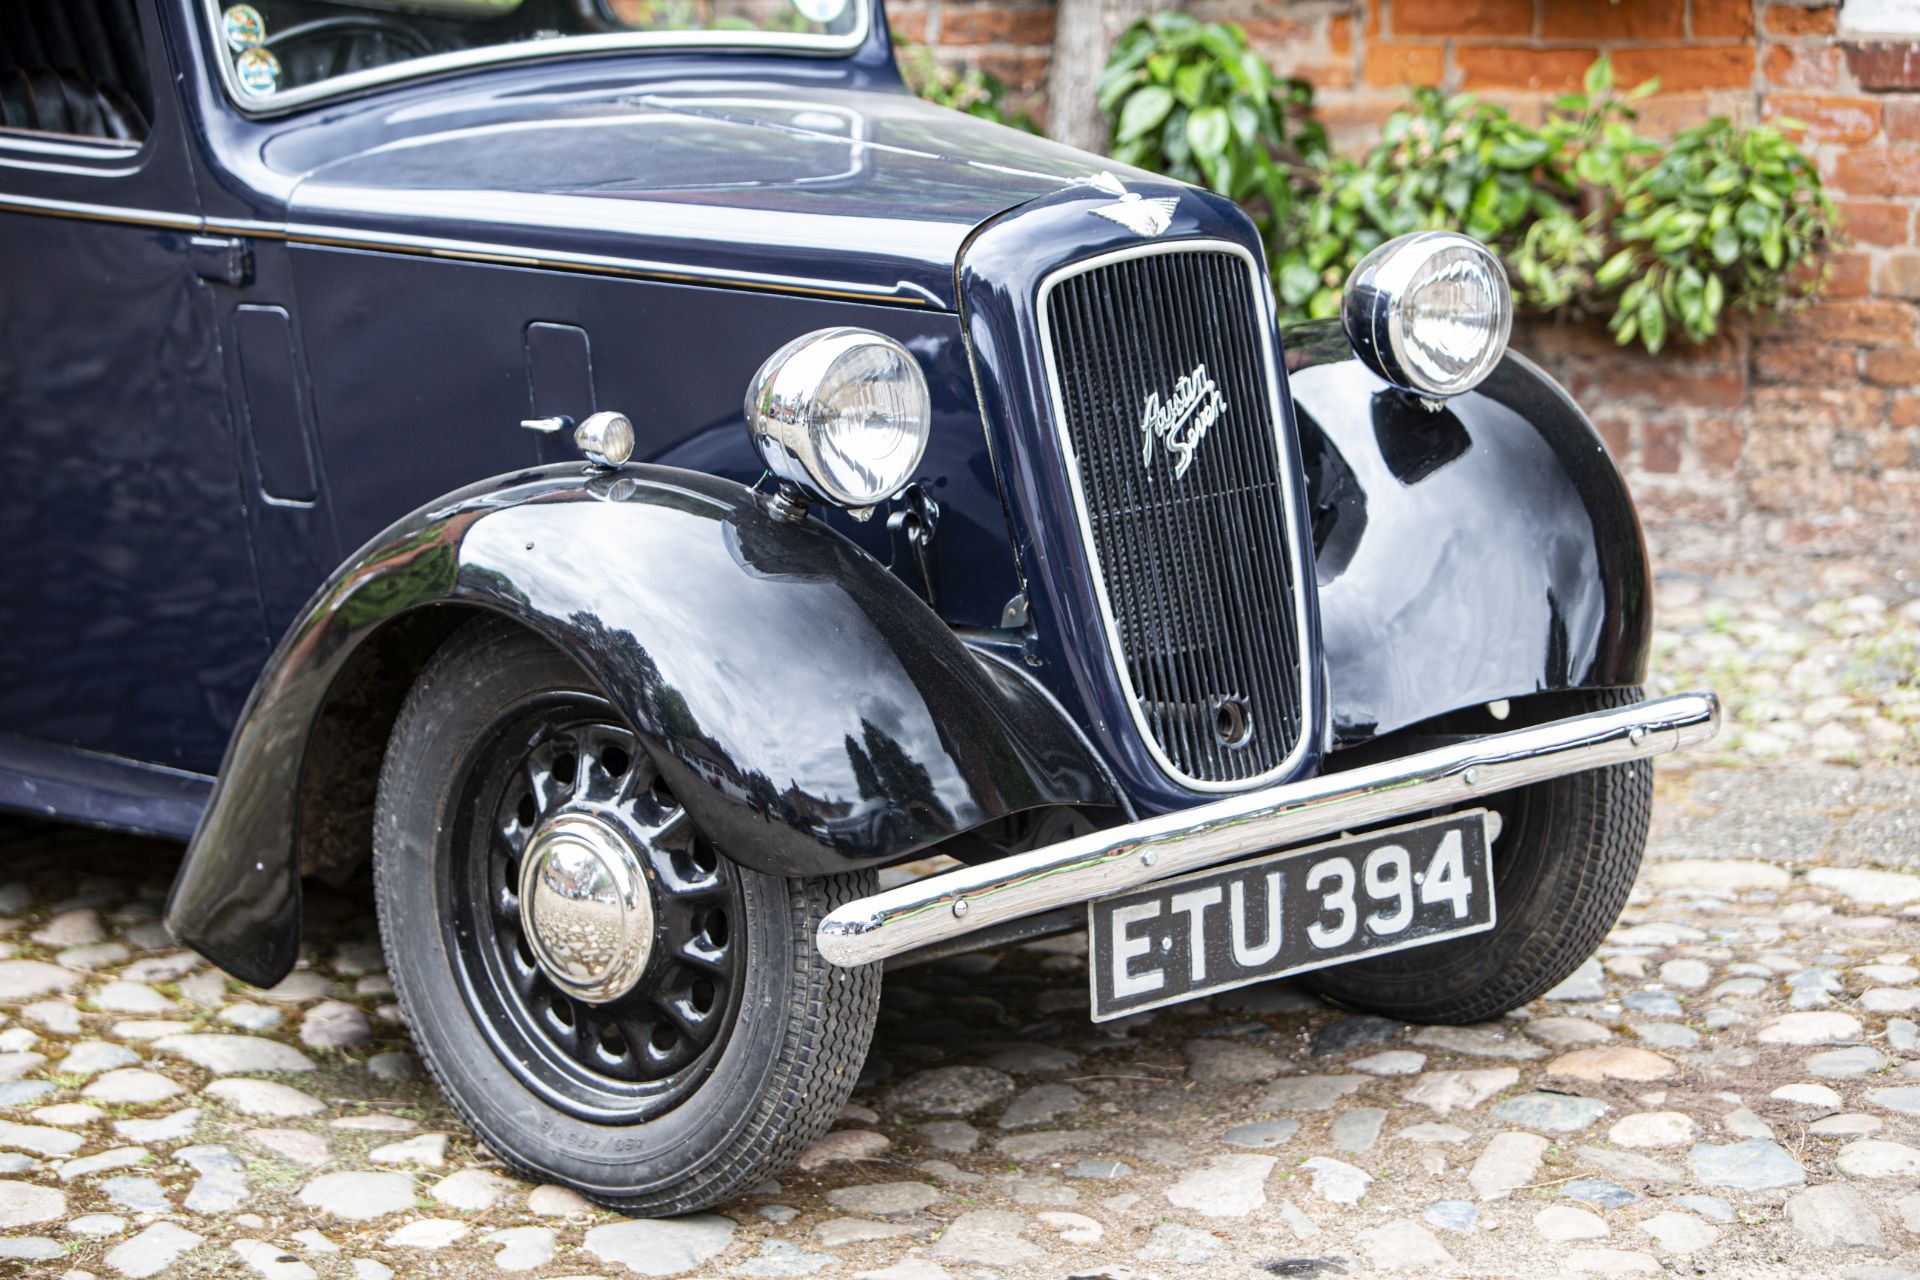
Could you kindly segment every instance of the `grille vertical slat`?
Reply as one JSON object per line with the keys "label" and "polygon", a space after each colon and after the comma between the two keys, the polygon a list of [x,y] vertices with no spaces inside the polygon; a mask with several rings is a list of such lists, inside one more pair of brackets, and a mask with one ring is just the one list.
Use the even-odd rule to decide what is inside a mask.
{"label": "grille vertical slat", "polygon": [[[1237,632],[1248,653],[1249,666],[1255,667],[1277,693],[1290,723],[1298,720],[1297,687],[1275,645],[1277,637],[1249,621]],[[1251,334],[1242,326],[1225,334],[1233,345],[1234,359],[1230,369],[1236,393],[1243,398],[1261,395],[1264,379],[1258,377],[1260,355],[1251,344]],[[1255,580],[1284,574],[1277,542],[1261,539],[1241,539],[1236,547],[1243,553],[1250,553],[1249,576]],[[1284,528],[1284,516],[1277,488],[1258,490],[1252,512],[1253,518],[1267,527]],[[1261,461],[1249,452],[1254,443],[1245,433],[1230,433],[1242,474],[1253,474]],[[1214,262],[1210,284],[1217,289],[1225,285],[1219,276],[1225,264]]]}
{"label": "grille vertical slat", "polygon": [[[1154,549],[1144,544],[1128,542],[1123,549],[1139,582],[1152,584],[1156,594],[1153,610],[1131,614],[1132,623],[1140,632],[1134,652],[1149,654],[1148,666],[1160,673],[1160,699],[1155,703],[1156,717],[1165,724],[1169,742],[1177,740],[1184,755],[1191,756],[1197,747],[1188,724],[1172,713],[1179,689],[1189,686],[1194,679],[1190,651],[1174,634],[1176,611],[1163,583],[1153,575],[1149,559]],[[1100,511],[1142,510],[1153,500],[1150,479],[1138,470],[1127,466],[1123,451],[1103,452],[1098,461],[1103,487]],[[1112,353],[1114,368],[1109,392],[1124,401],[1138,402],[1147,392],[1135,346],[1136,334],[1105,349]],[[1113,290],[1098,293],[1104,328],[1080,335],[1094,349],[1099,349],[1097,333],[1126,334]],[[1130,290],[1138,281],[1126,282]]]}
{"label": "grille vertical slat", "polygon": [[[1230,516],[1223,512],[1223,503],[1211,495],[1196,505],[1196,517],[1204,517],[1207,525],[1207,560],[1215,571],[1207,585],[1216,600],[1224,626],[1210,666],[1213,688],[1239,692],[1253,686],[1243,658],[1244,636],[1236,596],[1223,588],[1226,583],[1243,580],[1244,539],[1233,535]],[[1218,342],[1220,336],[1203,321],[1212,318],[1189,307],[1186,314],[1193,323],[1181,336],[1197,350]],[[1191,261],[1182,256],[1170,260],[1182,297],[1205,297],[1190,278]],[[1229,446],[1221,452],[1233,471],[1244,474],[1237,432],[1222,432],[1213,442]],[[1223,758],[1227,750],[1215,739],[1213,755],[1216,762],[1215,776],[1233,776],[1226,771]],[[1225,376],[1226,370],[1211,371],[1217,380]],[[1234,395],[1230,383],[1226,394]]]}
{"label": "grille vertical slat", "polygon": [[[1045,303],[1053,377],[1089,545],[1129,694],[1136,699],[1143,730],[1174,777],[1207,785],[1230,785],[1267,777],[1287,761],[1303,730],[1298,630],[1300,585],[1294,580],[1279,437],[1273,414],[1258,298],[1246,259],[1218,248],[1197,247],[1106,261],[1056,280]],[[1187,473],[1175,478],[1175,456],[1159,438],[1143,464],[1145,407],[1151,394],[1172,402],[1178,381],[1204,365],[1226,405],[1196,447]],[[1241,742],[1228,735],[1243,712],[1248,731]]]}
{"label": "grille vertical slat", "polygon": [[[1152,383],[1151,370],[1155,350],[1166,350],[1171,344],[1162,297],[1140,261],[1129,262],[1129,296],[1146,309],[1150,322],[1135,336],[1136,367],[1141,377],[1132,403],[1143,403]],[[1168,515],[1176,532],[1179,553],[1197,573],[1205,574],[1209,567],[1200,558],[1192,530],[1195,505],[1177,501],[1171,493],[1171,470],[1164,466],[1157,469],[1141,467],[1134,474],[1144,477],[1147,503]],[[1172,583],[1155,575],[1155,585],[1164,589],[1168,629],[1187,667],[1184,690],[1208,684],[1207,661],[1210,656],[1198,632],[1197,619],[1173,594]],[[1210,764],[1210,743],[1197,730],[1192,716],[1180,718],[1196,763]]]}
{"label": "grille vertical slat", "polygon": [[[1171,509],[1180,515],[1186,561],[1197,578],[1201,597],[1215,599],[1218,605],[1231,606],[1231,597],[1222,590],[1223,568],[1236,549],[1223,538],[1215,520],[1216,504],[1209,497],[1183,503],[1177,490],[1185,485],[1185,478],[1175,481],[1170,467],[1156,469]],[[1161,351],[1206,349],[1205,341],[1190,330],[1199,308],[1169,304],[1169,298],[1192,299],[1196,296],[1181,278],[1185,258],[1171,255],[1167,260],[1169,278],[1159,292],[1151,279],[1142,283],[1143,290],[1152,291],[1163,326],[1159,341]],[[1203,689],[1230,690],[1241,687],[1231,668],[1230,630],[1216,640],[1205,632],[1199,612],[1184,608],[1180,613],[1194,633],[1190,640]],[[1225,749],[1212,733],[1201,734],[1207,773],[1202,776],[1227,777]]]}
{"label": "grille vertical slat", "polygon": [[[1096,385],[1122,386],[1126,377],[1120,352],[1092,341],[1092,335],[1114,324],[1109,298],[1081,293],[1075,297],[1082,318],[1072,337],[1097,363],[1098,373],[1081,382],[1085,414],[1093,416],[1101,412],[1095,398]],[[1148,617],[1133,616],[1127,619],[1125,641],[1133,650],[1156,655],[1143,664],[1138,677],[1147,697],[1159,706],[1176,683],[1167,667],[1172,650],[1165,636],[1154,631],[1164,614]],[[1125,483],[1114,474],[1111,456],[1101,455],[1088,478],[1089,488],[1100,496],[1095,501],[1112,507],[1121,501],[1118,489]],[[1144,567],[1138,559],[1143,550],[1135,545],[1118,548],[1125,573],[1141,573]],[[1158,732],[1173,733],[1173,725],[1163,723]]]}

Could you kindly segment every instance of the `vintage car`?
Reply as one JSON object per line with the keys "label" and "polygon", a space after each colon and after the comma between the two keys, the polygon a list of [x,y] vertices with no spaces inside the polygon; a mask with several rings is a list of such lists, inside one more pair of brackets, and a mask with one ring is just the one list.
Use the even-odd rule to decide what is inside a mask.
{"label": "vintage car", "polygon": [[[1107,1019],[1286,973],[1344,1007],[1439,1023],[1494,1018],[1557,985],[1594,949],[1626,900],[1648,828],[1652,756],[1709,738],[1720,714],[1710,693],[1643,701],[1652,592],[1636,511],[1592,424],[1556,383],[1508,347],[1512,302],[1498,260],[1465,237],[1431,232],[1382,245],[1348,282],[1345,321],[1280,329],[1256,229],[1225,199],[918,101],[904,89],[876,0],[13,0],[0,8],[0,662],[0,805],[190,843],[166,912],[175,935],[248,983],[275,984],[301,957],[302,876],[369,884],[398,999],[427,1068],[476,1133],[512,1167],[635,1213],[676,1213],[722,1200],[780,1170],[822,1133],[857,1082],[877,1014],[882,963],[1088,928],[1091,1016]],[[877,871],[906,862],[935,868],[881,891]]]}

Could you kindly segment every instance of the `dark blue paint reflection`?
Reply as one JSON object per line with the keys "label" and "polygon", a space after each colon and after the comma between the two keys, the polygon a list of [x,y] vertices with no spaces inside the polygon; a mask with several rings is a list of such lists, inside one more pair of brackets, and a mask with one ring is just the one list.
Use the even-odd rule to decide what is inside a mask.
{"label": "dark blue paint reflection", "polygon": [[862,551],[817,522],[792,523],[768,515],[759,496],[726,480],[649,466],[602,476],[570,464],[477,484],[396,525],[339,572],[271,660],[226,760],[168,913],[177,934],[250,981],[272,981],[291,964],[298,923],[296,808],[308,723],[358,647],[380,626],[435,606],[464,605],[511,615],[573,656],[629,723],[701,830],[735,861],[781,874],[820,874],[895,858],[994,818],[1044,805],[1119,803],[1092,754],[1036,687],[971,653],[919,598]]}
{"label": "dark blue paint reflection", "polygon": [[1306,326],[1289,332],[1292,388],[1307,470],[1330,694],[1337,738],[1350,743],[1478,702],[1587,685],[1624,685],[1644,679],[1649,626],[1646,559],[1636,516],[1621,479],[1591,425],[1560,389],[1523,358],[1509,357],[1480,389],[1434,410],[1388,386],[1355,358],[1334,326]]}
{"label": "dark blue paint reflection", "polygon": [[189,269],[185,237],[171,232],[19,214],[0,214],[0,258],[9,268],[0,294],[0,634],[0,730],[201,772],[211,772],[268,646],[243,523],[212,302]]}

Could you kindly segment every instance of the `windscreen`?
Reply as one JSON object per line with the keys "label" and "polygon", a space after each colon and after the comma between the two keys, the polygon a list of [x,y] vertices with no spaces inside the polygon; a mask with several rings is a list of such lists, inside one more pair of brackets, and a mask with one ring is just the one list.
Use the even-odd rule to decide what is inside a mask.
{"label": "windscreen", "polygon": [[373,82],[442,71],[482,62],[649,45],[734,45],[826,51],[851,48],[865,35],[868,0],[256,0],[252,3],[210,6],[219,56],[225,60],[229,87],[249,107],[292,103]]}

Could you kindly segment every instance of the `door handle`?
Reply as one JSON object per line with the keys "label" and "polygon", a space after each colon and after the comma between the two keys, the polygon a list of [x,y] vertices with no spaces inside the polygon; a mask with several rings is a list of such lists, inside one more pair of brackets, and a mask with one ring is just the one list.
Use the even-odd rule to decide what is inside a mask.
{"label": "door handle", "polygon": [[250,247],[244,239],[221,237],[195,236],[190,238],[190,251],[193,269],[198,277],[208,282],[238,287],[251,283],[253,276],[253,260]]}

